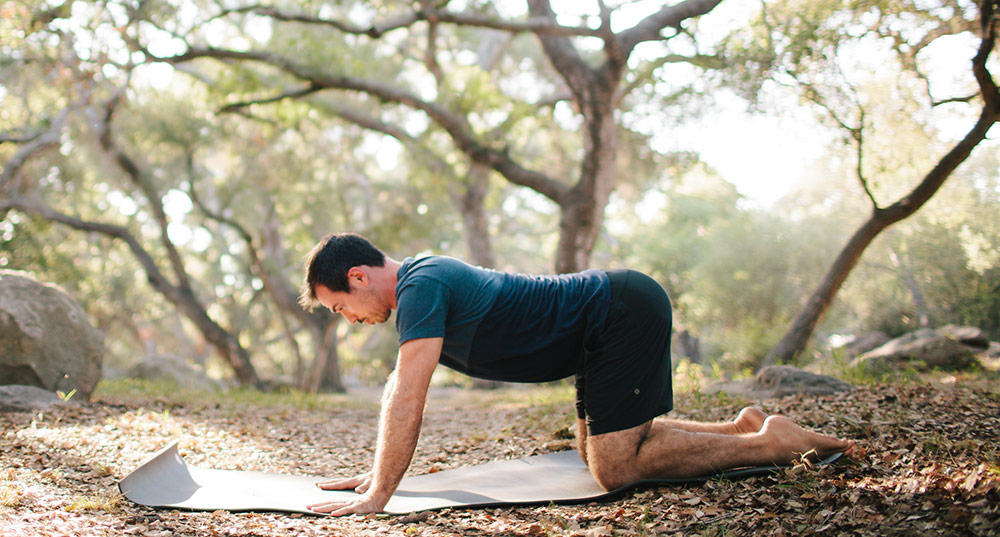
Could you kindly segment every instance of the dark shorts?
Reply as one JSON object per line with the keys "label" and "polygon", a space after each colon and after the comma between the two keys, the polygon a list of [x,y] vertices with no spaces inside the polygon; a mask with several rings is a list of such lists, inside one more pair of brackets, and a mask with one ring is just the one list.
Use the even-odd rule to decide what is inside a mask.
{"label": "dark shorts", "polygon": [[653,279],[638,271],[608,271],[611,284],[610,303],[605,323],[590,339],[586,347],[583,372],[577,376],[577,417],[586,418],[589,434],[594,435],[628,429],[642,424],[673,409],[670,352],[672,320],[670,300],[662,287]]}

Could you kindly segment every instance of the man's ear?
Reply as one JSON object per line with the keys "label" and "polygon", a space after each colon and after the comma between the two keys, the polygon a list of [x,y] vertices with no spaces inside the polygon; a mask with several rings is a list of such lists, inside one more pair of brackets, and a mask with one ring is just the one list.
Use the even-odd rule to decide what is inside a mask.
{"label": "man's ear", "polygon": [[368,286],[369,280],[367,272],[359,266],[356,266],[349,269],[347,275],[349,281],[355,281],[359,284],[366,287]]}

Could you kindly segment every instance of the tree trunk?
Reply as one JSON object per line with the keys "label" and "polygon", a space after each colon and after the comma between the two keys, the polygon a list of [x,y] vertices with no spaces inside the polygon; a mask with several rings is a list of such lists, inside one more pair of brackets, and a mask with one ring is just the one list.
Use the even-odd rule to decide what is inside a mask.
{"label": "tree trunk", "polygon": [[905,283],[913,301],[915,312],[919,320],[920,326],[926,328],[931,326],[930,313],[925,300],[912,270],[903,255],[897,253],[894,249],[890,249],[889,256],[893,266],[900,270]]}
{"label": "tree trunk", "polygon": [[484,201],[487,191],[489,176],[491,169],[480,163],[472,162],[468,174],[468,178],[464,192],[454,194],[453,198],[463,219],[463,224],[467,246],[468,259],[473,264],[484,267],[495,268],[495,259],[489,231],[487,216],[484,207]]}

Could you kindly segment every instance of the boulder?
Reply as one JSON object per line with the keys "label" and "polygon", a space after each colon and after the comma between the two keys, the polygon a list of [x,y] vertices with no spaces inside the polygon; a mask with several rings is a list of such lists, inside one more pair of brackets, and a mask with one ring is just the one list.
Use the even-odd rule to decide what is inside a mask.
{"label": "boulder", "polygon": [[988,336],[980,329],[976,327],[949,325],[937,329],[940,334],[960,342],[965,345],[981,350],[985,350],[989,348],[991,342]]}
{"label": "boulder", "polygon": [[153,380],[165,380],[174,382],[183,387],[201,390],[212,390],[218,388],[218,384],[209,377],[203,368],[190,363],[181,357],[170,355],[161,355],[144,359],[131,367],[126,374],[126,377]]}
{"label": "boulder", "polygon": [[850,337],[840,348],[850,360],[860,355],[886,344],[891,338],[883,332],[878,331],[864,333]]}
{"label": "boulder", "polygon": [[936,368],[951,370],[961,369],[973,363],[976,349],[965,344],[934,329],[922,329],[904,335],[892,340],[880,347],[864,354],[855,359],[852,365],[863,363],[870,368],[887,369],[909,365],[921,370]]}
{"label": "boulder", "polygon": [[57,286],[40,282],[26,273],[0,269],[0,385],[13,384],[36,386],[52,392],[77,390],[75,397],[87,400],[101,376],[101,365],[104,352],[104,335],[91,325],[85,311]]}
{"label": "boulder", "polygon": [[0,389],[0,412],[32,412],[48,409],[55,405],[61,405],[65,403],[54,393],[35,386],[19,385],[2,385]]}
{"label": "boulder", "polygon": [[758,371],[753,380],[754,387],[760,391],[773,391],[773,397],[778,397],[800,393],[818,395],[828,395],[852,390],[852,385],[842,380],[830,376],[813,373],[791,366],[767,366]]}
{"label": "boulder", "polygon": [[834,377],[813,373],[791,366],[768,366],[761,369],[753,379],[726,382],[714,384],[707,389],[708,393],[724,392],[753,399],[776,398],[795,394],[818,395],[828,395],[853,390],[853,385]]}

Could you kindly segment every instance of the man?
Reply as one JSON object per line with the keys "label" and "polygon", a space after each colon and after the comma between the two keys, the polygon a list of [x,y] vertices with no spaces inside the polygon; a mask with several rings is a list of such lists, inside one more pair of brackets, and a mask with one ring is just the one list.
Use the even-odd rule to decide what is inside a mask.
{"label": "man", "polygon": [[395,309],[400,344],[396,367],[385,386],[373,470],[353,478],[321,482],[320,487],[329,490],[354,489],[360,496],[350,501],[331,501],[308,506],[312,510],[338,515],[381,511],[395,491],[411,461],[418,437],[431,376],[438,363],[477,377],[518,382],[544,382],[577,375],[577,440],[581,456],[600,485],[609,490],[642,478],[698,476],[733,467],[791,462],[809,452],[821,456],[851,449],[854,443],[811,432],[780,416],[768,416],[754,408],[744,408],[731,423],[702,423],[668,419],[660,416],[673,408],[669,353],[672,311],[666,294],[655,281],[636,271],[592,271],[556,276],[515,275],[474,267],[452,258],[436,256],[398,261],[387,257],[366,239],[352,234],[327,235],[310,253],[300,302],[306,308],[325,307],[352,322],[384,323]]}

